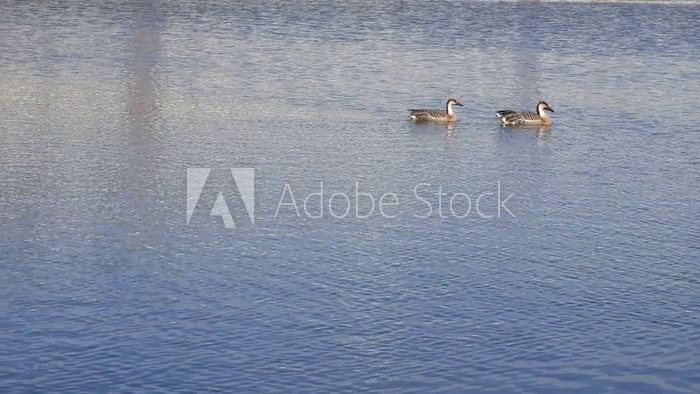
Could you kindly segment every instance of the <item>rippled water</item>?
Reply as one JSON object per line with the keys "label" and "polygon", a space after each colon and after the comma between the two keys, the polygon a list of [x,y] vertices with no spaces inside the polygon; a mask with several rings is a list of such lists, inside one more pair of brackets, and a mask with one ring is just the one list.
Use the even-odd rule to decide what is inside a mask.
{"label": "rippled water", "polygon": [[[0,150],[3,260],[0,266],[0,392],[62,392],[349,392],[700,393],[700,134],[695,113],[700,102],[700,9],[699,4],[545,3],[354,1],[203,2],[165,1],[56,1],[0,3]],[[493,112],[505,108],[531,109],[543,97],[555,110],[549,131],[501,129]],[[440,107],[451,95],[463,102],[455,128],[408,123],[405,108]],[[187,226],[187,168],[213,168]],[[254,217],[250,216],[228,168],[254,168]],[[225,228],[221,218],[207,215],[221,190],[238,228]]]}

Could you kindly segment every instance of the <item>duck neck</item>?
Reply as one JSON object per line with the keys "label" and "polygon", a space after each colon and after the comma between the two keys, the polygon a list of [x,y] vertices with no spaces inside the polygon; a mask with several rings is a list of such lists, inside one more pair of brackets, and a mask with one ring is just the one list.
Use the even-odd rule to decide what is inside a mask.
{"label": "duck neck", "polygon": [[452,104],[453,103],[448,103],[446,106],[446,111],[447,115],[452,117],[453,116],[455,115],[453,111]]}
{"label": "duck neck", "polygon": [[546,121],[550,120],[549,116],[544,109],[544,106],[542,105],[538,105],[536,109],[536,111],[540,118],[541,118]]}

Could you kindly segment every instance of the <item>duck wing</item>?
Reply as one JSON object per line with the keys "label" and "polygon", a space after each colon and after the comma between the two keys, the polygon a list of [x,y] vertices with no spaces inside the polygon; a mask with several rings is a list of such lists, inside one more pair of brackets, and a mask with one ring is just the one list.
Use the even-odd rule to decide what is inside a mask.
{"label": "duck wing", "polygon": [[535,112],[531,111],[519,111],[518,114],[521,120],[526,121],[540,121],[541,119],[539,115]]}
{"label": "duck wing", "polygon": [[447,113],[443,110],[437,109],[409,109],[409,117],[415,120],[425,120],[440,119],[445,117]]}
{"label": "duck wing", "polygon": [[510,110],[499,110],[501,111],[496,111],[496,115],[501,121],[502,122],[506,124],[512,124],[516,122],[519,118],[518,113],[518,111]]}
{"label": "duck wing", "polygon": [[496,112],[496,116],[505,124],[519,124],[524,122],[535,121],[539,121],[540,117],[537,113],[530,111],[501,110]]}

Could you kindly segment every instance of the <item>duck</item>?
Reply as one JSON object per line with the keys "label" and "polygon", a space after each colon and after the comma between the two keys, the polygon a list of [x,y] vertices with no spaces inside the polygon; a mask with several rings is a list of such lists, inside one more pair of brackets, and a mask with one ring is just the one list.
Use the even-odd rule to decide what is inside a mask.
{"label": "duck", "polygon": [[546,111],[555,112],[545,101],[539,101],[536,107],[536,112],[528,111],[500,110],[494,113],[499,118],[503,125],[515,126],[516,125],[541,126],[551,126],[552,120]]}
{"label": "duck", "polygon": [[432,121],[433,122],[456,122],[457,117],[453,110],[453,106],[458,106],[462,107],[463,105],[453,98],[449,98],[447,101],[445,110],[437,109],[409,109],[409,114],[408,115],[413,121],[420,122]]}

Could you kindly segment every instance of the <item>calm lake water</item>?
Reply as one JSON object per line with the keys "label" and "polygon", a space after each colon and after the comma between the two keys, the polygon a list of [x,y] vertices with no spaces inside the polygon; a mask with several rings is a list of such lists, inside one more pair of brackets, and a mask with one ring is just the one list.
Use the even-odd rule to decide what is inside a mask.
{"label": "calm lake water", "polygon": [[[0,393],[350,392],[700,393],[700,129],[700,4],[430,2],[424,5],[401,1],[115,1],[9,1],[0,3],[0,143],[2,228],[0,276]],[[543,98],[556,110],[550,130],[514,130],[500,127],[493,111],[506,108],[531,109]],[[450,96],[462,101],[455,127],[411,124],[406,108],[441,108]],[[223,218],[209,215],[220,193],[236,228],[225,228]],[[211,168],[199,199],[188,197],[188,182],[205,181],[195,168]],[[230,168],[251,168],[237,173],[235,183]]]}

